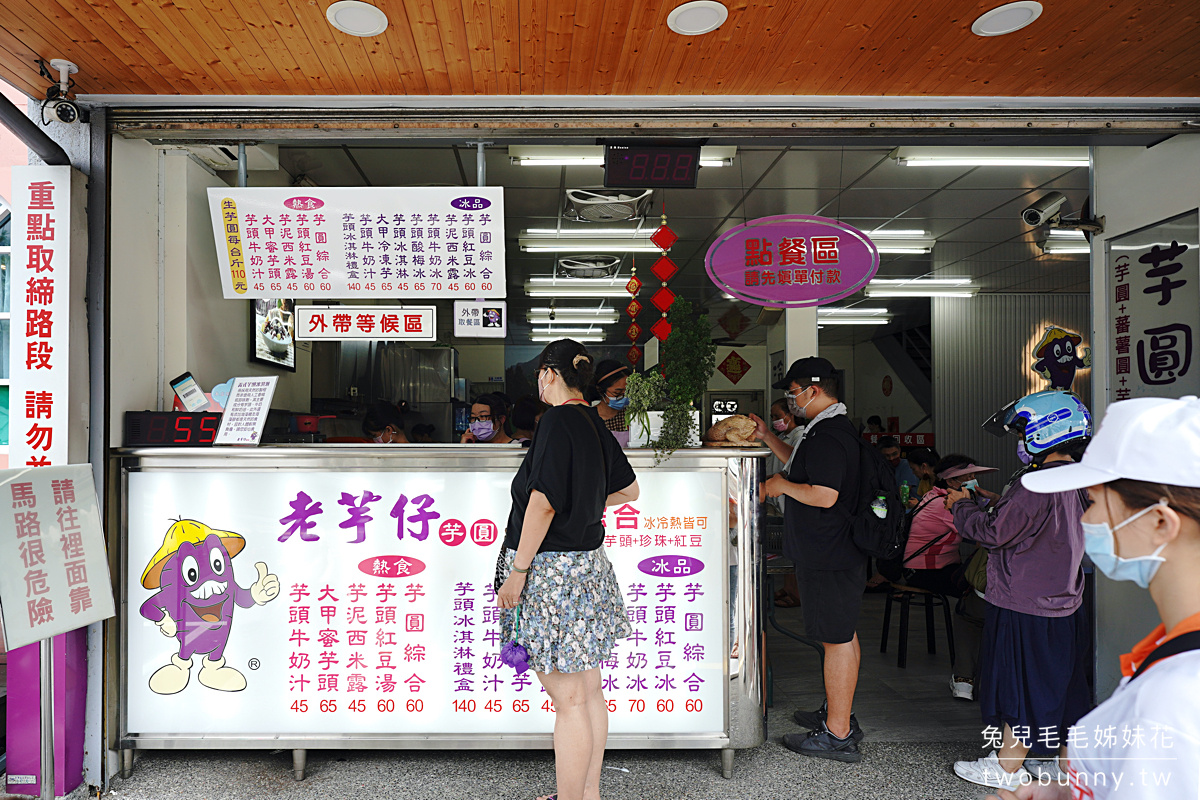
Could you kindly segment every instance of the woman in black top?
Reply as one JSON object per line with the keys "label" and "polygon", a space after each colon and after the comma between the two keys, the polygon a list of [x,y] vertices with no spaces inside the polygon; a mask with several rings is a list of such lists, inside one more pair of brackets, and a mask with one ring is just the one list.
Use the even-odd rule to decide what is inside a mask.
{"label": "woman in black top", "polygon": [[538,424],[529,450],[512,483],[512,509],[496,572],[497,606],[520,611],[502,615],[501,640],[512,642],[519,612],[517,642],[528,650],[528,662],[554,703],[557,796],[561,800],[597,797],[608,726],[608,709],[602,691],[600,666],[610,658],[615,642],[631,633],[619,585],[604,551],[602,517],[605,507],[634,501],[640,496],[636,477],[620,447],[582,395],[593,375],[594,361],[581,344],[565,338],[545,347],[538,366],[539,397],[550,406]]}

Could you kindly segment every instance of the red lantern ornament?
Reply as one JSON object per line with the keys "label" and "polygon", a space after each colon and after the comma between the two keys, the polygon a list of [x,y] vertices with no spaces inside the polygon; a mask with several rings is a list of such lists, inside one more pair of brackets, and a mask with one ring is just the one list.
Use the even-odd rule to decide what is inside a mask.
{"label": "red lantern ornament", "polygon": [[632,318],[636,318],[642,309],[642,305],[636,299],[632,299],[626,308],[627,314]]}
{"label": "red lantern ornament", "polygon": [[642,286],[642,282],[634,274],[627,283],[625,288],[628,293],[635,296]]}
{"label": "red lantern ornament", "polygon": [[668,337],[671,331],[671,324],[666,320],[665,315],[652,325],[650,329],[652,334],[660,340],[665,341]]}
{"label": "red lantern ornament", "polygon": [[651,302],[661,313],[661,318],[652,325],[650,331],[661,341],[665,341],[670,334],[671,326],[666,319],[666,313],[676,298],[675,293],[668,288],[668,281],[678,272],[678,268],[668,256],[666,252],[679,238],[667,224],[665,201],[660,226],[649,239],[664,252],[650,270],[661,282],[661,288],[657,290],[651,298]]}
{"label": "red lantern ornament", "polygon": [[662,217],[662,225],[651,235],[650,240],[652,242],[663,251],[669,250],[672,245],[678,240],[678,236],[666,223],[665,213]]}
{"label": "red lantern ornament", "polygon": [[665,285],[653,294],[651,298],[651,303],[662,312],[666,312],[677,297],[673,291]]}
{"label": "red lantern ornament", "polygon": [[668,282],[678,271],[678,266],[665,254],[658,259],[652,267],[651,271],[658,279],[664,283]]}
{"label": "red lantern ornament", "polygon": [[635,345],[642,331],[641,327],[636,322],[632,322],[627,329],[626,332],[627,336]]}
{"label": "red lantern ornament", "polygon": [[631,299],[626,308],[630,318],[630,324],[626,331],[627,337],[631,340],[632,345],[626,356],[634,367],[641,358],[641,352],[637,345],[638,338],[643,330],[636,322],[636,318],[642,309],[642,305],[637,299],[637,295],[642,286],[642,282],[637,276],[636,257],[634,257],[631,270],[631,276],[625,287],[627,292],[631,295]]}
{"label": "red lantern ornament", "polygon": [[627,359],[632,365],[636,365],[642,358],[642,351],[636,344],[631,346],[627,352]]}

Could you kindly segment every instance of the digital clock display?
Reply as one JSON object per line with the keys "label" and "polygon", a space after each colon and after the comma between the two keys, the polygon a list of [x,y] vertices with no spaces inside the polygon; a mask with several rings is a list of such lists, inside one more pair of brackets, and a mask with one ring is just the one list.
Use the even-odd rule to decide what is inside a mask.
{"label": "digital clock display", "polygon": [[126,447],[154,447],[161,446],[184,447],[208,447],[212,445],[218,430],[222,414],[218,412],[131,412],[126,412],[123,441]]}
{"label": "digital clock display", "polygon": [[605,150],[605,188],[695,188],[700,160],[700,146],[690,146],[615,145],[610,143]]}

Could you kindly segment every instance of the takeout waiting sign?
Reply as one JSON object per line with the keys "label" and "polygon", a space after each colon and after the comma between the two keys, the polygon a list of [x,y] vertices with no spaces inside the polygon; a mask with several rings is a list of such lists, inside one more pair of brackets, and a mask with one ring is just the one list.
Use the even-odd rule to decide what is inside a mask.
{"label": "takeout waiting sign", "polygon": [[833,219],[804,215],[780,215],[751,220],[736,226],[720,236],[706,252],[705,266],[710,279],[726,293],[755,305],[784,308],[818,306],[834,302],[860,291],[877,274],[879,263],[878,249],[868,236],[855,228]]}

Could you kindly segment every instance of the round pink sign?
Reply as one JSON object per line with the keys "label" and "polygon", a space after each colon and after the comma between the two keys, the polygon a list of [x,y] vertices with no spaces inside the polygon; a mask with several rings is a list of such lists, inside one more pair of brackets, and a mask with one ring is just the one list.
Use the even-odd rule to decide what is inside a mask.
{"label": "round pink sign", "polygon": [[865,287],[878,271],[879,253],[871,239],[856,228],[832,219],[803,215],[782,215],[755,219],[737,226],[723,234],[710,246],[705,258],[706,271],[713,282],[725,292],[752,304],[773,307],[805,307],[829,304],[853,294]]}

